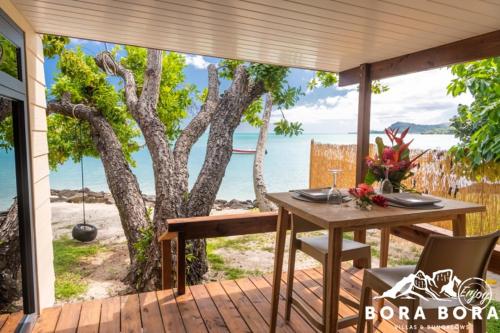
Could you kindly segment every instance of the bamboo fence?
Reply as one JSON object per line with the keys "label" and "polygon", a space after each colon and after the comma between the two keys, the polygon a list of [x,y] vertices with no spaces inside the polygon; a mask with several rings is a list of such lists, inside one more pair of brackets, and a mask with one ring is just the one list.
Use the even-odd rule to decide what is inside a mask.
{"label": "bamboo fence", "polygon": [[[430,150],[419,159],[419,164],[415,170],[415,176],[405,182],[407,186],[414,187],[417,191],[443,197],[482,204],[486,206],[486,213],[468,214],[467,233],[470,235],[478,235],[500,230],[500,220],[496,217],[500,216],[500,183],[493,183],[485,181],[479,182],[474,182],[453,173],[451,160],[446,151]],[[337,182],[338,187],[347,188],[354,187],[356,167],[356,145],[346,145],[324,144],[311,141],[310,160],[310,170],[309,187],[314,188],[331,186],[332,180],[332,175],[328,173],[328,169],[335,168],[343,170],[338,177]],[[451,230],[451,222],[440,222],[435,224]],[[411,150],[411,156],[416,156],[422,150]],[[370,145],[370,155],[372,155],[375,147]]]}

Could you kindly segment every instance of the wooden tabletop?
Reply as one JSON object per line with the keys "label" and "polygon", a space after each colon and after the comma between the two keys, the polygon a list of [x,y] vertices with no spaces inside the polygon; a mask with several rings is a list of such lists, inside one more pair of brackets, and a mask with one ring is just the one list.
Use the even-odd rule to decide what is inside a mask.
{"label": "wooden tabletop", "polygon": [[457,215],[478,212],[482,212],[486,210],[485,206],[473,203],[441,198],[441,204],[445,207],[438,209],[415,209],[392,207],[382,207],[374,205],[372,210],[368,211],[359,209],[355,207],[354,200],[346,204],[340,205],[334,205],[323,203],[316,203],[297,200],[292,197],[292,192],[283,192],[281,193],[271,193],[267,194],[267,198],[284,209],[322,227],[327,228],[331,223],[335,223],[335,227],[354,229],[366,228],[367,226],[374,227],[389,225],[394,222],[399,225],[404,224],[412,224],[418,222],[430,222],[450,219]]}

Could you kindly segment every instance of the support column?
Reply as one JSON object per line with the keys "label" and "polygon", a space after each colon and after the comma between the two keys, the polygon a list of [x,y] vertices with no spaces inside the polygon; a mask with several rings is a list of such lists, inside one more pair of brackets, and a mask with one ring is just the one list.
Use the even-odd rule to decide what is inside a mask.
{"label": "support column", "polygon": [[[372,83],[370,71],[370,64],[362,64],[360,67],[360,75],[358,113],[357,136],[356,170],[356,185],[364,182],[364,178],[367,171],[367,167],[365,162],[365,158],[369,153],[370,122]],[[364,230],[354,231],[354,240],[361,242],[366,242],[366,231]],[[354,266],[360,268],[362,267],[362,262],[358,261],[354,261]]]}

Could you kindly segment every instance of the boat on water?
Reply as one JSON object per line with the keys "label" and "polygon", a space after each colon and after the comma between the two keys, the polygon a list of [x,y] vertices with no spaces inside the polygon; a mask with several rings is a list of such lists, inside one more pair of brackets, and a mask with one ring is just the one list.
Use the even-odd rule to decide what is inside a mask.
{"label": "boat on water", "polygon": [[233,148],[233,153],[238,154],[255,154],[256,152],[256,150],[248,149],[239,149]]}

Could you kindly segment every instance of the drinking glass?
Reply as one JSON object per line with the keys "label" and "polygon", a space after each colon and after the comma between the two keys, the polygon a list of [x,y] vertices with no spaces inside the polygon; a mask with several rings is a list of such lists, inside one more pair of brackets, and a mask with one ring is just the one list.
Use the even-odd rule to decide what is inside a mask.
{"label": "drinking glass", "polygon": [[330,169],[329,171],[333,176],[333,182],[332,186],[328,192],[327,197],[327,203],[332,204],[342,204],[343,199],[341,191],[337,188],[337,175],[343,170],[337,169]]}
{"label": "drinking glass", "polygon": [[383,166],[384,168],[385,178],[380,184],[380,193],[382,194],[386,194],[393,193],[393,186],[390,180],[389,179],[389,170],[391,166],[389,165],[385,165]]}

